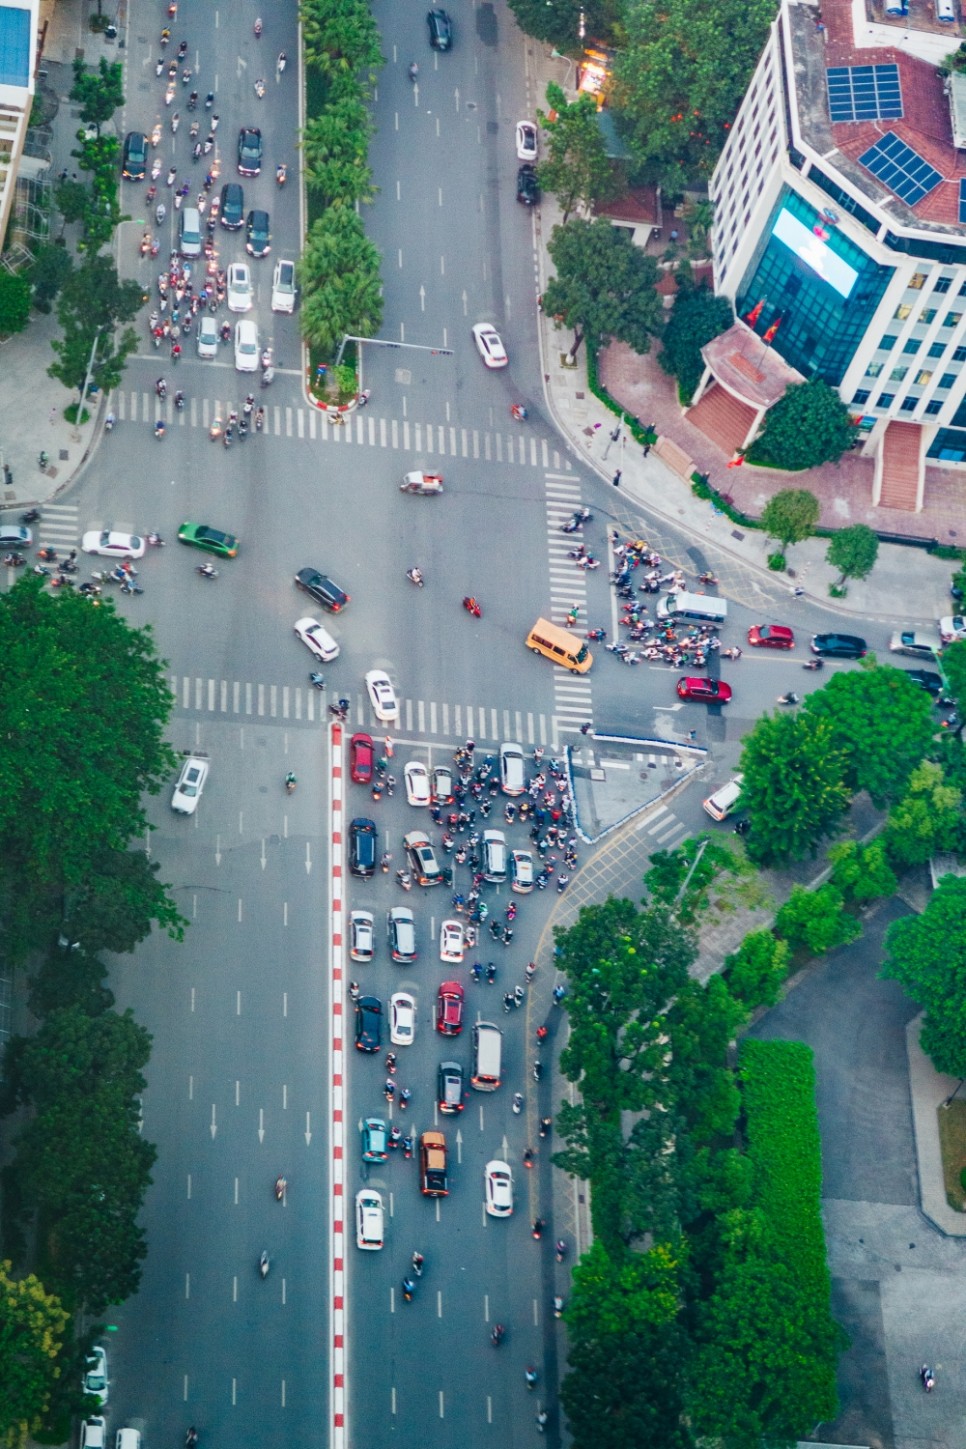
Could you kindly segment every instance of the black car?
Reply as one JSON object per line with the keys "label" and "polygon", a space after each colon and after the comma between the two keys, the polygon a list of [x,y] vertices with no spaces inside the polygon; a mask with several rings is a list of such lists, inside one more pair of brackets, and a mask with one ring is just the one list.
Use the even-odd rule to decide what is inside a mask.
{"label": "black car", "polygon": [[430,10],[427,15],[427,21],[429,33],[429,42],[431,47],[439,51],[448,51],[452,45],[452,23],[446,11],[439,8]]}
{"label": "black car", "polygon": [[238,144],[238,157],[237,162],[239,174],[247,177],[256,176],[260,174],[263,150],[262,138],[260,130],[256,128],[242,128],[239,133]]}
{"label": "black car", "polygon": [[297,573],[294,580],[296,587],[307,593],[327,610],[334,613],[339,613],[350,600],[350,596],[329,578],[313,568],[305,567]]}
{"label": "black car", "polygon": [[270,222],[269,215],[265,210],[252,209],[247,216],[246,251],[255,258],[265,257],[270,251]]}
{"label": "black car", "polygon": [[122,164],[122,175],[125,179],[136,180],[143,180],[146,174],[148,145],[146,136],[142,133],[136,132],[127,133],[123,147]]}
{"label": "black car", "polygon": [[926,691],[934,698],[938,698],[943,692],[943,683],[941,675],[936,672],[918,669],[912,669],[905,672],[907,678]]}
{"label": "black car", "polygon": [[437,1101],[440,1112],[451,1114],[462,1111],[464,1106],[464,1068],[457,1062],[441,1062],[438,1068],[437,1089]]}
{"label": "black car", "polygon": [[815,635],[811,642],[811,651],[819,656],[856,659],[864,657],[867,651],[866,641],[862,637],[846,634],[827,633]]}
{"label": "black car", "polygon": [[378,998],[371,996],[362,996],[357,1000],[355,1010],[356,1023],[355,1028],[355,1046],[362,1051],[372,1053],[379,1051],[381,1044],[382,1014],[382,1003]]}
{"label": "black car", "polygon": [[528,162],[519,167],[517,177],[517,202],[530,206],[538,204],[540,199],[540,190],[535,166]]}
{"label": "black car", "polygon": [[222,187],[220,205],[220,215],[221,223],[226,229],[237,230],[242,227],[244,220],[244,195],[242,185],[235,183],[227,183]]}
{"label": "black car", "polygon": [[376,864],[377,838],[377,828],[373,820],[365,818],[357,818],[350,823],[349,836],[349,866],[351,874],[362,877],[370,877],[374,875]]}

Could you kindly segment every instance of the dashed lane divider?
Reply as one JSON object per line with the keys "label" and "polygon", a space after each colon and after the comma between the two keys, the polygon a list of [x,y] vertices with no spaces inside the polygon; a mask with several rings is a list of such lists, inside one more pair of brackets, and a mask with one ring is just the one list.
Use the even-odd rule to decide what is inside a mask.
{"label": "dashed lane divider", "polygon": [[345,908],[343,767],[344,729],[338,721],[330,726],[330,846],[331,858],[330,881],[331,965],[329,975],[330,1068],[330,1245],[331,1257],[329,1307],[330,1335],[330,1449],[345,1449],[348,1439],[346,1348],[346,1285],[345,1281],[347,1212],[345,1176],[345,1073],[344,912]]}

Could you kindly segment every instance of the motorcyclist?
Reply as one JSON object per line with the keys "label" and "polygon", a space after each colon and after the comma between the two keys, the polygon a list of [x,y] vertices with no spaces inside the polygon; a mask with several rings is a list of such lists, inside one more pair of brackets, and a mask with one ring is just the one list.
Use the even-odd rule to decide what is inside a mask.
{"label": "motorcyclist", "polygon": [[411,1261],[413,1269],[418,1276],[421,1275],[424,1263],[424,1255],[414,1250]]}
{"label": "motorcyclist", "polygon": [[419,71],[418,64],[414,61],[410,63],[408,70],[408,74],[411,81],[415,82],[418,76]]}
{"label": "motorcyclist", "polygon": [[421,587],[424,582],[422,571],[417,567],[414,566],[407,570],[407,576],[413,584]]}
{"label": "motorcyclist", "polygon": [[287,1187],[287,1182],[284,1176],[280,1176],[276,1178],[275,1187],[276,1200],[282,1200],[285,1194]]}
{"label": "motorcyclist", "polygon": [[296,777],[294,773],[290,771],[285,775],[285,785],[288,792],[292,793],[296,786]]}
{"label": "motorcyclist", "polygon": [[260,1274],[263,1279],[268,1275],[270,1264],[268,1252],[263,1250],[259,1259],[259,1268]]}
{"label": "motorcyclist", "polygon": [[414,1282],[408,1278],[402,1279],[402,1293],[404,1301],[409,1302],[413,1300],[415,1288]]}

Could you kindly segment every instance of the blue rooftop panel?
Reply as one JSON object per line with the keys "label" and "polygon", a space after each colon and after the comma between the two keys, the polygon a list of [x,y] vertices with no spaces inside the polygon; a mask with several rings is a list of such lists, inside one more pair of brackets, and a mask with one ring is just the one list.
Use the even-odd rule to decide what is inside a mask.
{"label": "blue rooftop panel", "polygon": [[0,6],[0,85],[17,86],[25,88],[29,85],[31,70],[30,35],[31,31],[30,10]]}
{"label": "blue rooftop panel", "polygon": [[859,157],[859,162],[909,206],[913,207],[942,181],[942,176],[893,132],[887,132],[876,144]]}

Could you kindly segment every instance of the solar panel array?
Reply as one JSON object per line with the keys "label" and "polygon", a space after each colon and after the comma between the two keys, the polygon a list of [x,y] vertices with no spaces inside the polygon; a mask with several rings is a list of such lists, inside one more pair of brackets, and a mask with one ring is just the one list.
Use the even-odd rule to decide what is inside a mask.
{"label": "solar panel array", "polygon": [[893,132],[888,132],[859,158],[859,164],[864,166],[885,186],[912,208],[943,180],[941,175]]}
{"label": "solar panel array", "polygon": [[827,68],[827,77],[830,117],[832,123],[884,119],[900,119],[903,114],[902,100],[898,66],[894,64]]}

